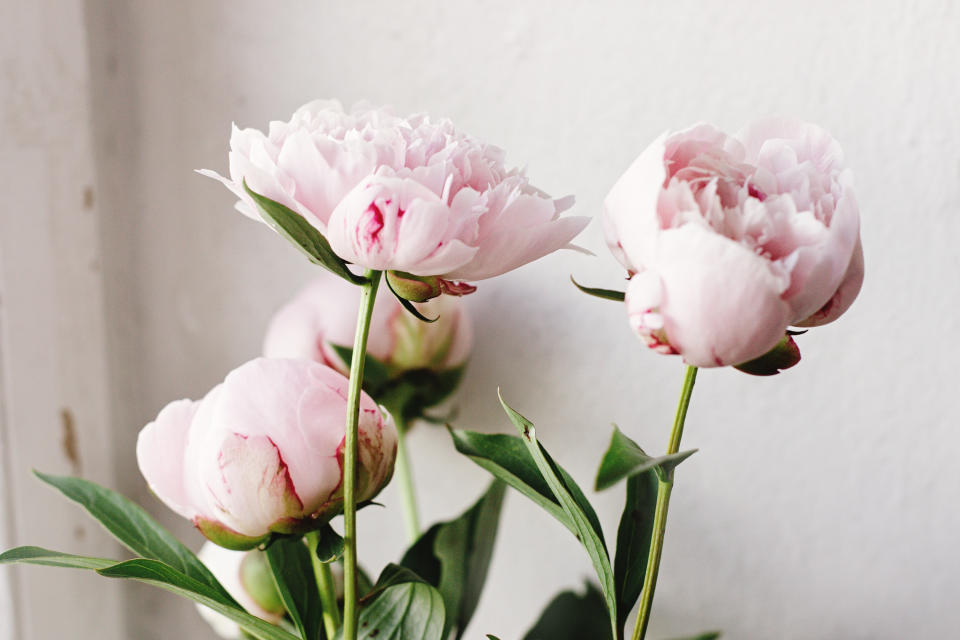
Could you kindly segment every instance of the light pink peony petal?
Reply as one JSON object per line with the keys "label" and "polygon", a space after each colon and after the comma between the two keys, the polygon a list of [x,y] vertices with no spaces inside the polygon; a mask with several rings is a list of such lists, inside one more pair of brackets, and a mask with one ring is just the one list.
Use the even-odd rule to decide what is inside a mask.
{"label": "light pink peony petal", "polygon": [[847,190],[839,200],[824,240],[816,245],[802,247],[797,250],[796,263],[792,270],[791,288],[784,294],[791,307],[791,324],[803,321],[827,303],[839,286],[845,275],[855,247],[859,241],[859,214],[855,198],[851,190]]}
{"label": "light pink peony petal", "polygon": [[189,400],[180,400],[172,402],[163,408],[155,420],[144,427],[139,434],[136,449],[137,461],[141,472],[153,493],[170,508],[183,517],[192,518],[196,515],[197,511],[185,487],[184,466],[183,462],[190,425],[199,407],[199,403]]}
{"label": "light pink peony petal", "polygon": [[298,518],[304,515],[304,507],[293,486],[288,467],[277,446],[268,435],[250,436],[238,433],[225,433],[214,461],[208,461],[201,470],[200,477],[209,491],[214,513],[219,521],[242,535],[256,536],[270,530],[278,521]]}
{"label": "light pink peony petal", "polygon": [[858,295],[864,279],[864,260],[862,246],[859,238],[845,276],[837,290],[827,303],[811,316],[799,322],[794,322],[795,326],[808,327],[819,326],[833,321],[843,314],[852,304]]}
{"label": "light pink peony petal", "polygon": [[476,281],[497,276],[536,260],[568,245],[590,222],[590,217],[565,217],[525,228],[521,231],[507,229],[491,234],[483,239],[480,249],[471,261],[443,275],[446,279]]}
{"label": "light pink peony petal", "polygon": [[611,188],[604,201],[604,227],[607,244],[614,255],[631,274],[642,269],[645,263],[651,260],[654,254],[657,234],[659,230],[657,205],[666,175],[664,159],[666,132],[648,146]]}
{"label": "light pink peony petal", "polygon": [[665,334],[670,345],[683,355],[684,361],[694,366],[707,367],[733,365],[758,357],[774,346],[783,335],[789,320],[790,308],[780,297],[788,282],[787,273],[777,273],[770,263],[737,243],[698,226],[687,225],[682,228],[664,231],[661,236],[656,271],[662,282],[662,298],[659,310],[663,317]]}

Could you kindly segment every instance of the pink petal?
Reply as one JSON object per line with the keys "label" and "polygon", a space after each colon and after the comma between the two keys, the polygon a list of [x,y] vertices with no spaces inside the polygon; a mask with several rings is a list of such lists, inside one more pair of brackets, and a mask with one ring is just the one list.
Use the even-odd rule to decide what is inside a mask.
{"label": "pink petal", "polygon": [[790,308],[780,297],[787,284],[787,274],[778,273],[769,262],[737,243],[698,226],[686,225],[682,228],[663,231],[661,236],[656,271],[662,280],[663,290],[660,308],[669,344],[682,354],[685,362],[694,366],[707,367],[731,365],[750,360],[769,351],[783,335],[788,323]]}
{"label": "pink petal", "polygon": [[826,324],[838,318],[850,307],[860,291],[864,277],[864,260],[862,246],[859,238],[846,273],[838,289],[826,304],[814,314],[802,321],[795,323],[795,326],[811,327]]}
{"label": "pink petal", "polygon": [[502,274],[538,259],[564,247],[586,227],[591,218],[574,216],[559,219],[520,229],[504,229],[483,238],[478,252],[471,261],[445,274],[441,274],[444,278],[474,281],[493,277]]}
{"label": "pink petal", "polygon": [[136,449],[137,460],[141,472],[154,494],[175,512],[184,517],[193,519],[197,512],[185,488],[184,467],[184,456],[189,430],[200,403],[187,399],[172,402],[164,407],[155,420],[144,427],[138,437]]}

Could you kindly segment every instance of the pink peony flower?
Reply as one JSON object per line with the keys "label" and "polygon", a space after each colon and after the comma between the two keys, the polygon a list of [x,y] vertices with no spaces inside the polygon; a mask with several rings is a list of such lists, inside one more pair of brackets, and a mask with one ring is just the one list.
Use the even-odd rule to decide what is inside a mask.
{"label": "pink peony flower", "polygon": [[290,207],[326,236],[334,251],[343,259],[367,268],[405,272],[419,276],[438,276],[450,280],[479,280],[499,275],[564,247],[587,225],[588,218],[558,216],[573,204],[572,198],[554,200],[531,185],[524,172],[504,166],[504,152],[458,131],[449,120],[433,121],[423,114],[401,119],[387,110],[360,103],[347,113],[336,101],[314,101],[297,110],[289,122],[272,122],[266,135],[256,129],[232,129],[229,179],[204,169],[200,173],[220,180],[240,198],[237,207],[245,215],[259,220],[256,207],[243,187],[244,179],[252,191]]}
{"label": "pink peony flower", "polygon": [[[433,323],[425,323],[413,317],[385,287],[380,287],[373,313],[366,353],[386,365],[395,373],[418,369],[447,370],[462,367],[471,352],[473,331],[470,319],[459,299],[446,296],[418,305],[419,310],[426,315],[439,318]],[[268,357],[305,358],[324,363],[348,375],[349,366],[334,347],[352,348],[355,333],[360,290],[348,282],[327,272],[323,272],[291,301],[277,312],[271,320],[264,343],[264,355]]]}
{"label": "pink peony flower", "polygon": [[863,280],[863,256],[859,238],[859,215],[849,170],[844,167],[842,151],[836,141],[816,125],[784,120],[755,122],[733,138],[705,123],[677,133],[662,135],[641,154],[605,197],[604,225],[609,247],[631,276],[626,299],[631,326],[655,351],[681,354],[688,364],[704,367],[735,365],[763,355],[781,340],[787,327],[820,325],[838,318],[855,299]]}
{"label": "pink peony flower", "polygon": [[[348,380],[338,372],[323,365],[303,360],[257,358],[235,369],[200,401],[180,400],[169,404],[140,433],[137,445],[138,464],[152,491],[175,512],[191,520],[208,539],[230,549],[249,549],[267,540],[272,533],[301,533],[318,528],[342,511],[342,461]],[[396,433],[392,420],[364,393],[360,401],[358,487],[358,501],[372,499],[391,478],[396,449]]]}

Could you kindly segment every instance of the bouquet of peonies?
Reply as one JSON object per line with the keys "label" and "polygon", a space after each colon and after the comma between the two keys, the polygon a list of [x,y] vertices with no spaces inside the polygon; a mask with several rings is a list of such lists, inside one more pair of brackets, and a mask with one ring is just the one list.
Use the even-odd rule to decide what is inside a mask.
{"label": "bouquet of peonies", "polygon": [[[598,517],[581,487],[538,442],[534,425],[500,399],[517,436],[448,429],[454,448],[495,477],[487,490],[459,518],[421,530],[404,437],[416,421],[448,422],[432,412],[456,390],[472,347],[472,326],[458,298],[474,292],[478,281],[497,276],[570,245],[589,219],[563,216],[573,198],[554,199],[532,185],[523,171],[506,167],[503,152],[456,129],[451,122],[420,115],[404,118],[363,103],[346,112],[337,102],[316,101],[299,108],[288,122],[271,122],[268,132],[233,129],[228,178],[205,170],[235,193],[239,212],[266,223],[325,271],[272,319],[263,356],[239,366],[201,399],[172,401],[140,433],[135,455],[152,492],[209,539],[198,556],[122,495],[78,478],[37,475],[85,508],[137,557],[123,561],[78,556],[36,547],[20,547],[0,554],[0,561],[94,570],[104,576],[142,581],[191,599],[222,637],[291,640],[379,638],[438,640],[464,637],[485,582],[506,488],[511,487],[557,519],[578,539],[596,570],[597,584],[557,595],[526,635],[526,640],[644,639],[657,580],[675,468],[693,453],[679,448],[698,368],[731,366],[754,375],[773,375],[800,361],[795,327],[815,327],[840,317],[857,295],[864,275],[858,209],[839,145],[815,124],[778,120],[759,121],[732,137],[705,123],[657,138],[618,180],[605,200],[603,222],[609,249],[628,272],[626,292],[576,285],[588,294],[625,303],[629,325],[655,352],[680,355],[687,367],[666,453],[653,457],[616,427],[594,480],[597,491],[622,485],[626,501],[613,546],[608,544]],[[360,568],[356,516],[393,478],[399,485],[410,549],[373,579]]]}

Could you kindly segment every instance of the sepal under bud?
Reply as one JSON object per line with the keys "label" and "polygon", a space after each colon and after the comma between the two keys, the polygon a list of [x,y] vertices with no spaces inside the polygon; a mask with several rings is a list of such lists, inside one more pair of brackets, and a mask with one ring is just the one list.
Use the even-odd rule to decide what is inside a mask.
{"label": "sepal under bud", "polygon": [[763,376],[775,375],[799,363],[801,359],[801,352],[789,331],[772,349],[762,356],[734,366],[739,370],[752,375]]}

